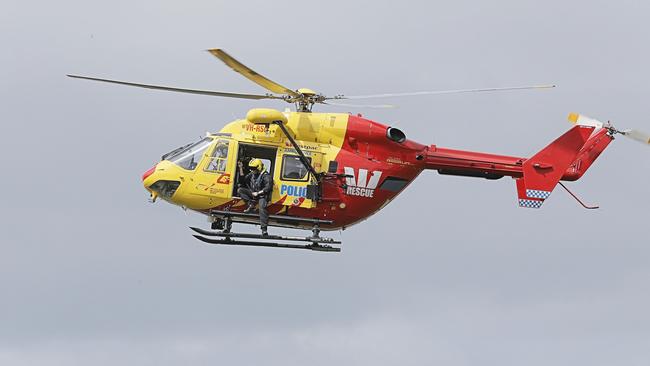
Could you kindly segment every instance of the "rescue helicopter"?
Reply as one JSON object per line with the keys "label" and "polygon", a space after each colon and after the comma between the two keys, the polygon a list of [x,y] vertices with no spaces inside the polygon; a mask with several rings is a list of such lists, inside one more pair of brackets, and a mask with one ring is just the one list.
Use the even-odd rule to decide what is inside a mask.
{"label": "rescue helicopter", "polygon": [[[265,94],[250,94],[178,88],[75,75],[69,77],[158,90],[254,100],[279,100],[295,105],[295,111],[260,108],[251,109],[244,118],[229,122],[220,131],[161,155],[161,160],[142,175],[142,183],[154,202],[159,199],[207,215],[211,230],[193,227],[194,237],[210,244],[292,248],[339,253],[341,241],[321,236],[321,231],[343,230],[370,217],[394,199],[424,170],[436,170],[439,174],[496,180],[507,176],[514,179],[519,207],[539,209],[558,185],[565,189],[585,208],[593,209],[598,207],[585,204],[561,182],[579,180],[618,134],[650,145],[650,135],[634,130],[618,130],[612,125],[575,113],[568,115],[574,126],[530,158],[458,150],[420,143],[410,139],[400,129],[348,113],[312,113],[313,106],[322,104],[339,105],[337,101],[348,100],[456,93],[466,93],[551,88],[555,85],[437,91],[349,96],[344,95],[326,96],[306,88],[294,90],[270,80],[240,62],[221,49],[209,49],[210,53],[235,71],[269,91]],[[260,225],[259,214],[245,211],[244,201],[238,195],[246,164],[250,159],[260,163],[272,178],[272,190],[268,198],[268,226],[310,230],[311,236],[260,235],[233,231],[233,223]]]}

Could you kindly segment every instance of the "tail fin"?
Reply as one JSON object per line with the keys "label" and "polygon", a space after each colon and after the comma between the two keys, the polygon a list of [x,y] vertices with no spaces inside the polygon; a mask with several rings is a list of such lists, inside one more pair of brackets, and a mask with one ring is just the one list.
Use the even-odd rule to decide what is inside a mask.
{"label": "tail fin", "polygon": [[614,138],[612,134],[605,128],[597,128],[582,148],[575,160],[561,179],[565,181],[575,181],[582,177],[600,155],[604,151]]}
{"label": "tail fin", "polygon": [[523,162],[523,177],[516,179],[519,206],[530,208],[540,208],[543,202],[548,198],[555,187],[567,170],[576,160],[591,135],[597,127],[595,126],[576,125],[532,157]]}

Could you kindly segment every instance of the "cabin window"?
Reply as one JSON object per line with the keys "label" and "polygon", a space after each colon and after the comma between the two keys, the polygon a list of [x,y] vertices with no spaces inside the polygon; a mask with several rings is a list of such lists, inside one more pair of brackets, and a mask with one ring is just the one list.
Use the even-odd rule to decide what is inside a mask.
{"label": "cabin window", "polygon": [[216,143],[211,155],[210,154],[209,161],[205,169],[205,170],[211,172],[225,172],[227,167],[229,144],[228,140],[219,139]]}
{"label": "cabin window", "polygon": [[328,171],[328,173],[336,173],[338,170],[338,162],[335,160],[333,160],[329,162]]}
{"label": "cabin window", "polygon": [[201,160],[205,151],[210,145],[213,141],[212,138],[205,138],[191,145],[184,148],[178,152],[173,154],[167,158],[168,160],[184,169],[189,170],[194,170],[198,164]]}
{"label": "cabin window", "polygon": [[[301,161],[299,156],[291,155],[285,155],[283,159],[282,168],[282,180],[306,180],[308,172],[307,168],[303,165]],[[311,164],[311,158],[307,157],[308,162]]]}
{"label": "cabin window", "polygon": [[387,177],[382,184],[381,183],[380,189],[385,190],[392,192],[398,192],[402,190],[409,182],[409,181],[401,178],[393,177]]}

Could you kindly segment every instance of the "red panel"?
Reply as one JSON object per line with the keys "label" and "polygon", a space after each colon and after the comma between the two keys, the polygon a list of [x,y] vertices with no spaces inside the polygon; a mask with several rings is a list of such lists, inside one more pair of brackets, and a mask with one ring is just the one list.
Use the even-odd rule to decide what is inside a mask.
{"label": "red panel", "polygon": [[588,140],[580,151],[577,158],[574,160],[564,174],[561,180],[570,181],[578,180],[590,167],[611,142],[614,138],[608,134],[606,129],[602,129],[597,132]]}
{"label": "red panel", "polygon": [[502,175],[516,177],[522,177],[522,165],[525,160],[524,158],[458,150],[442,148],[432,145],[426,153],[426,169],[443,170],[465,172],[471,172]]}
{"label": "red panel", "polygon": [[552,191],[557,183],[564,174],[571,163],[574,161],[594,130],[594,127],[577,125],[568,131],[532,157],[524,162],[523,169],[525,185],[527,190]]}

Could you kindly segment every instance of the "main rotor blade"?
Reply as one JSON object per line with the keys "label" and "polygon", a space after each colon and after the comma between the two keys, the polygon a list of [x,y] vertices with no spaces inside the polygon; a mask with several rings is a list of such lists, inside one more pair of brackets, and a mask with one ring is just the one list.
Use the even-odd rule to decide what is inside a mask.
{"label": "main rotor blade", "polygon": [[169,91],[194,94],[224,97],[246,99],[260,100],[261,99],[285,99],[280,96],[270,95],[272,94],[263,95],[249,94],[235,93],[203,90],[187,89],[163,86],[136,83],[114,80],[74,75],[67,75],[68,77],[88,80],[104,82],[150,89]]}
{"label": "main rotor blade", "polygon": [[409,96],[430,95],[445,94],[468,93],[481,92],[504,91],[516,90],[537,89],[544,89],[557,87],[554,85],[535,85],[533,86],[523,86],[509,87],[493,88],[471,89],[444,90],[436,91],[424,91],[416,92],[396,93],[392,93],[369,95],[364,95],[348,96],[342,95],[331,97],[326,97],[325,100],[340,99],[360,99],[379,98],[398,97]]}
{"label": "main rotor blade", "polygon": [[388,104],[374,105],[346,104],[341,103],[323,102],[319,102],[319,104],[323,104],[325,105],[341,107],[360,108],[382,109],[388,109],[397,108],[397,106]]}
{"label": "main rotor blade", "polygon": [[302,95],[290,89],[272,81],[251,69],[231,56],[222,49],[210,49],[207,51],[218,58],[228,66],[245,77],[268,90],[276,93],[289,95],[293,97],[300,97]]}
{"label": "main rotor blade", "polygon": [[627,130],[621,132],[623,135],[640,142],[646,144],[650,144],[650,135],[646,133],[640,131],[634,130]]}

